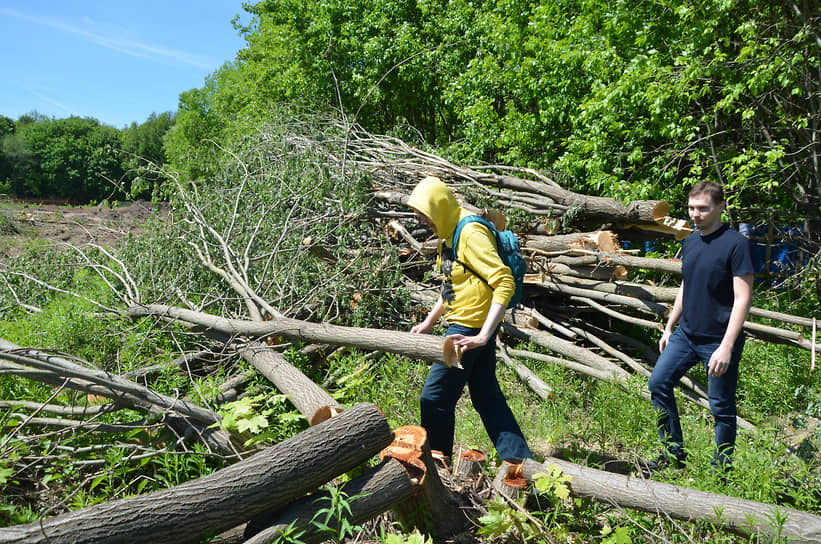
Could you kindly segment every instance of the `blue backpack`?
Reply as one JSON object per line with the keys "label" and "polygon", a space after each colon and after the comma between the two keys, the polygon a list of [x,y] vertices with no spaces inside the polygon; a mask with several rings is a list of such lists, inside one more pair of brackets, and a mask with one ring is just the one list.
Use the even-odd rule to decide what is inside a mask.
{"label": "blue backpack", "polygon": [[458,245],[458,240],[463,226],[468,223],[477,222],[490,229],[496,239],[498,252],[502,262],[510,268],[515,282],[515,291],[508,304],[508,308],[513,308],[521,301],[523,294],[524,276],[526,272],[526,264],[520,248],[519,240],[516,234],[510,230],[498,231],[495,225],[478,215],[469,215],[458,222],[453,235],[453,249],[454,259],[469,271],[478,277],[485,283],[489,285],[486,279],[478,274],[456,257],[456,249]]}

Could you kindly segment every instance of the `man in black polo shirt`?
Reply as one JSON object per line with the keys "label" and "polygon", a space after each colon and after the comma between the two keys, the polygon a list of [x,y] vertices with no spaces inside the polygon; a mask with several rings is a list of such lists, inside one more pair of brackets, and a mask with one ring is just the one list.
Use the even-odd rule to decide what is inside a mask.
{"label": "man in black polo shirt", "polygon": [[682,281],[666,326],[659,343],[660,354],[648,383],[653,405],[659,414],[659,434],[667,450],[654,461],[643,463],[648,472],[667,465],[683,467],[686,459],[678,410],[673,390],[680,378],[699,361],[703,363],[708,376],[708,395],[715,426],[715,450],[712,462],[715,471],[722,473],[729,469],[736,437],[736,394],[738,379],[738,368],[744,344],[743,324],[750,308],[752,298],[753,268],[749,240],[720,221],[725,205],[722,187],[712,182],[700,182],[689,192],[688,212],[698,230],[684,240],[682,258]]}

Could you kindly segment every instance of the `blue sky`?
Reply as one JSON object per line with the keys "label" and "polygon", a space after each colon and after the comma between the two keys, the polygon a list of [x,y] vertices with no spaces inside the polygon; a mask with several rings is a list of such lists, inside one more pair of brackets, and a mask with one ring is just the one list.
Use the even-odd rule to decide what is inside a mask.
{"label": "blue sky", "polygon": [[245,23],[251,17],[244,12],[241,0],[0,0],[0,114],[13,119],[32,111],[54,118],[65,118],[70,116],[91,117],[120,129],[134,122],[143,123],[152,112],[176,111],[180,92],[203,86],[205,78],[234,57],[246,44],[230,23],[237,13]]}

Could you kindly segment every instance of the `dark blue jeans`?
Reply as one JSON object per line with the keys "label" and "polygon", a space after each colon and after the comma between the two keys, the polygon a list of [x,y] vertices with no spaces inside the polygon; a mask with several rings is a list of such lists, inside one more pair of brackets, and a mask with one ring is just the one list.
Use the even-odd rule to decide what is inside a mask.
{"label": "dark blue jeans", "polygon": [[[422,391],[420,399],[422,426],[426,429],[431,449],[442,451],[448,457],[452,456],[455,424],[455,408],[466,383],[470,392],[472,404],[479,414],[486,430],[502,460],[521,460],[532,456],[518,424],[505,399],[496,377],[495,343],[492,339],[484,346],[466,351],[461,358],[464,369],[450,368],[440,364],[433,364]],[[449,325],[446,335],[461,334],[469,337],[478,334],[480,329],[469,328],[458,325]]]}
{"label": "dark blue jeans", "polygon": [[[678,328],[670,337],[667,345],[659,357],[648,382],[648,386],[654,408],[659,412],[659,434],[669,453],[681,459],[685,457],[682,432],[676,400],[674,394],[674,387],[685,373],[699,361],[703,363],[706,371],[711,355],[719,345],[719,342],[703,343],[696,343]],[[725,374],[719,377],[708,377],[708,396],[710,409],[714,419],[716,448],[713,457],[712,466],[726,468],[730,466],[736,438],[737,427],[736,395],[738,380],[739,363],[746,338],[741,334],[733,347],[730,366]]]}

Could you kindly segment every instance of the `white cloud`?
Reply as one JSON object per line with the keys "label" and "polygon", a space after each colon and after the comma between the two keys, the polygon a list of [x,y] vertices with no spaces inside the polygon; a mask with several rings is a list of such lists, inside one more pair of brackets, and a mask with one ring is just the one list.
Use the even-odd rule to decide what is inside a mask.
{"label": "white cloud", "polygon": [[[158,60],[166,62],[180,63],[204,69],[214,68],[221,63],[217,60],[175,49],[124,39],[117,37],[89,31],[55,19],[31,15],[10,8],[0,7],[0,14],[72,34],[78,36],[102,47],[135,57]],[[85,16],[81,18],[84,24],[93,26],[94,22],[90,17]]]}

